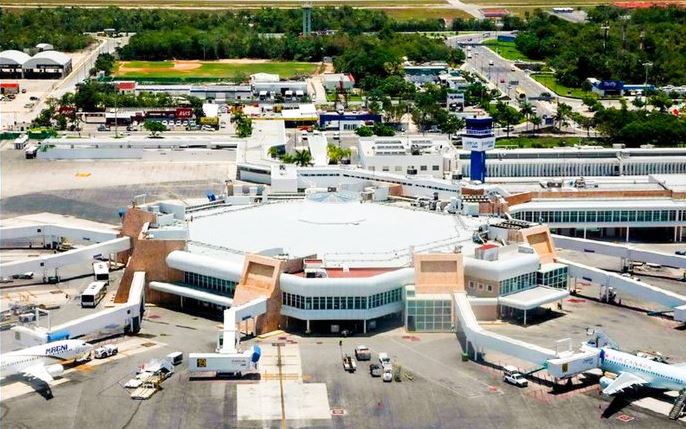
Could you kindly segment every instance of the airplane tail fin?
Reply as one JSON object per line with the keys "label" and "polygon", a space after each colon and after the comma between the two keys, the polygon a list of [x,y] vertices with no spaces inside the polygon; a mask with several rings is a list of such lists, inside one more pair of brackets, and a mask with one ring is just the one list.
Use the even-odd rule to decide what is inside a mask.
{"label": "airplane tail fin", "polygon": [[587,328],[586,333],[589,338],[587,344],[597,348],[606,347],[614,349],[618,349],[619,345],[600,329]]}

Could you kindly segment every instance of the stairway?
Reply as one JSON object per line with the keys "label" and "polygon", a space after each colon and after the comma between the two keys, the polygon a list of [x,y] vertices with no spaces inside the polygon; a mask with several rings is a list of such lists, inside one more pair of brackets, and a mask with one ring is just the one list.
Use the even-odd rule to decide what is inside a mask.
{"label": "stairway", "polygon": [[675,402],[674,405],[669,414],[669,419],[676,420],[680,418],[683,411],[686,406],[686,388],[680,392],[679,396]]}

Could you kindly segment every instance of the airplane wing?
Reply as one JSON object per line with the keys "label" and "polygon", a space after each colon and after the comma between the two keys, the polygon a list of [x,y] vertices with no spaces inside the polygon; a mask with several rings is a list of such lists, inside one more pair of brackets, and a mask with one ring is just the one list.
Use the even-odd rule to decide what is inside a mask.
{"label": "airplane wing", "polygon": [[41,380],[47,383],[54,381],[53,377],[50,375],[43,364],[39,364],[26,368],[23,372],[24,376],[31,378],[36,378]]}
{"label": "airplane wing", "polygon": [[633,386],[646,384],[647,381],[631,373],[627,372],[622,372],[613,382],[604,389],[602,393],[606,395],[612,395],[616,393],[620,392],[625,389]]}

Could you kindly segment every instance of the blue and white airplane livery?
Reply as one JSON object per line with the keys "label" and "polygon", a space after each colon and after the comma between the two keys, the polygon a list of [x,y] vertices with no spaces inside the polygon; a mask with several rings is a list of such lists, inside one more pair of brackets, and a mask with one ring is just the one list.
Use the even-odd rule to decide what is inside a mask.
{"label": "blue and white airplane livery", "polygon": [[62,340],[3,354],[0,363],[0,378],[19,374],[25,377],[39,379],[47,383],[53,381],[53,377],[60,376],[64,370],[63,364],[68,363],[89,354],[93,346],[81,340]]}
{"label": "blue and white airplane livery", "polygon": [[599,365],[601,370],[617,374],[617,378],[601,377],[600,384],[603,389],[602,393],[606,395],[613,395],[631,387],[642,386],[663,390],[680,391],[686,389],[686,362],[675,364],[666,364],[616,350],[612,346],[612,342],[603,332],[594,332],[595,338],[584,344],[583,348],[587,350],[599,349]]}

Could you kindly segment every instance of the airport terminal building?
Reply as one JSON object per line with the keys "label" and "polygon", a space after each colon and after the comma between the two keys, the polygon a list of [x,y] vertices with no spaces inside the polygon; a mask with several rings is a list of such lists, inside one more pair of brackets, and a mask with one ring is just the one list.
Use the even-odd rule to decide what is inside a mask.
{"label": "airport terminal building", "polygon": [[[410,331],[444,332],[452,330],[455,322],[451,296],[463,290],[473,297],[475,313],[485,321],[505,317],[525,318],[541,306],[559,301],[568,295],[566,266],[555,262],[552,244],[547,227],[524,222],[484,217],[470,217],[439,211],[419,210],[408,205],[363,201],[360,193],[346,191],[312,190],[303,199],[254,202],[262,197],[233,196],[219,203],[188,207],[176,201],[131,207],[123,218],[123,232],[136,236],[127,271],[146,270],[149,283],[147,301],[198,311],[213,312],[260,297],[268,297],[268,313],[258,318],[256,330],[287,329],[333,333],[346,329],[356,332],[367,332],[383,326],[404,325]],[[125,297],[127,279],[125,275],[118,297]]]}

